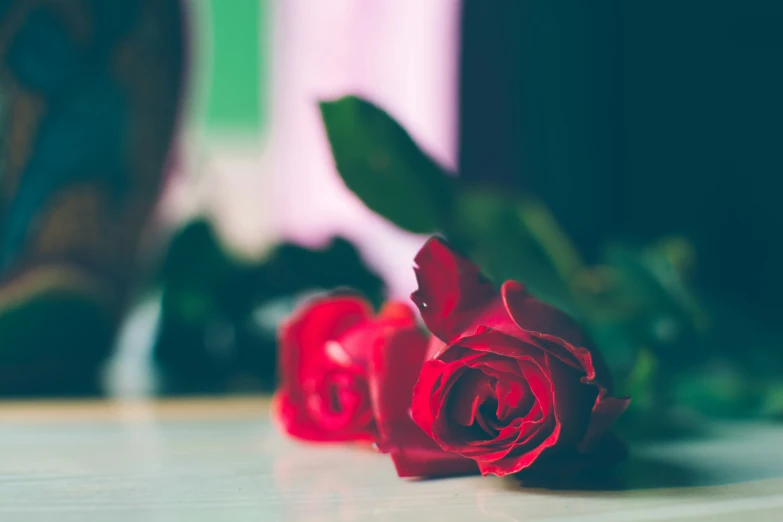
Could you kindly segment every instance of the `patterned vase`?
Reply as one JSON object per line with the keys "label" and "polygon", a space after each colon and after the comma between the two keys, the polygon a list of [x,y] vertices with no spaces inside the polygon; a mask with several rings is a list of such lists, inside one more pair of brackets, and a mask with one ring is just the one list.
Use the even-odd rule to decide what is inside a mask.
{"label": "patterned vase", "polygon": [[0,394],[80,394],[96,392],[98,370],[110,351],[115,331],[132,283],[142,229],[156,201],[176,124],[183,77],[184,48],[182,8],[177,0],[0,0]]}

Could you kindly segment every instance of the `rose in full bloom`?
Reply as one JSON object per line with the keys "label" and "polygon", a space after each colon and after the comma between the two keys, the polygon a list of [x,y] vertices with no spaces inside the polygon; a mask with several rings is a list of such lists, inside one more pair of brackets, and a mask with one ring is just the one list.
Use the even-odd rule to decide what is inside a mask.
{"label": "rose in full bloom", "polygon": [[536,299],[518,282],[508,281],[498,290],[470,261],[455,252],[441,240],[432,237],[415,258],[418,289],[412,296],[428,328],[442,342],[433,348],[421,371],[412,399],[412,415],[415,422],[445,450],[475,460],[482,474],[506,475],[555,463],[563,469],[577,469],[580,462],[602,463],[601,452],[606,452],[606,459],[614,458],[620,453],[608,429],[627,407],[628,398],[613,398],[611,376],[601,356],[580,327],[564,313]]}

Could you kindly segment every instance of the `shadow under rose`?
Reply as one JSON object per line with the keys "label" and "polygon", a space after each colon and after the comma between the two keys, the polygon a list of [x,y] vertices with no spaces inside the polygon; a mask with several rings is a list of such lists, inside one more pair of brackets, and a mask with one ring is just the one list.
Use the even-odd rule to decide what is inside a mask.
{"label": "shadow under rose", "polygon": [[[638,456],[627,460],[611,470],[585,472],[567,480],[560,477],[536,475],[520,475],[504,477],[500,487],[505,490],[532,490],[602,492],[694,487],[705,484],[709,475],[696,469],[654,458]],[[410,482],[426,482],[461,479],[472,475],[455,475],[444,477],[425,477],[406,479]]]}
{"label": "shadow under rose", "polygon": [[610,470],[584,472],[566,480],[561,477],[534,475],[509,477],[504,483],[504,488],[556,492],[610,492],[655,489],[686,488],[704,484],[705,474],[696,469],[658,459],[637,456],[631,458]]}
{"label": "shadow under rose", "polygon": [[[734,484],[759,480],[783,478],[783,454],[778,450],[782,433],[780,425],[768,423],[728,422],[721,423],[713,422],[706,426],[701,437],[694,436],[654,443],[641,444],[633,448],[628,458],[614,467],[598,467],[608,462],[599,460],[582,468],[601,471],[585,471],[577,475],[559,472],[558,466],[543,466],[537,473],[521,474],[516,476],[514,481],[506,483],[502,487],[510,489],[523,487],[527,490],[583,492],[608,492],[663,489],[693,488]],[[540,472],[550,470],[548,475]],[[574,478],[564,479],[566,475]]]}

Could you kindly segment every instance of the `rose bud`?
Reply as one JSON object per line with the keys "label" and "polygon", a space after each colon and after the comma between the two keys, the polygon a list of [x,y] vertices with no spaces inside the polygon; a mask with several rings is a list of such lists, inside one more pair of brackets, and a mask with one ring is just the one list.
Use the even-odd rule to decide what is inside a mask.
{"label": "rose bud", "polygon": [[[562,312],[536,299],[518,282],[507,280],[498,291],[476,266],[436,238],[431,238],[415,257],[418,289],[412,296],[428,328],[442,342],[424,364],[414,390],[411,410],[414,421],[445,450],[475,460],[482,474],[506,475],[554,463],[568,473],[578,471],[577,462],[606,463],[621,454],[607,430],[627,407],[629,399],[612,397],[612,379],[604,361],[590,340],[574,321]],[[604,457],[595,454],[608,447],[615,448]]]}

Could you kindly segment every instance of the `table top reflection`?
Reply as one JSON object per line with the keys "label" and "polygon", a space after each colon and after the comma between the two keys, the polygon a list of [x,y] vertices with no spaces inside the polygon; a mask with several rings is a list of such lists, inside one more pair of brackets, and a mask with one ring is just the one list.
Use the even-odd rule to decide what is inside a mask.
{"label": "table top reflection", "polygon": [[0,403],[0,521],[94,522],[157,521],[403,521],[612,522],[675,520],[722,522],[781,521],[783,512],[783,425],[733,424],[712,426],[708,437],[636,448],[628,469],[628,480],[619,486],[590,491],[553,491],[522,489],[514,480],[478,477],[408,482],[397,478],[390,460],[369,450],[347,446],[318,446],[295,443],[280,436],[268,421],[268,401],[264,397],[208,400],[60,403]]}

